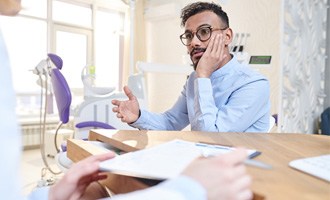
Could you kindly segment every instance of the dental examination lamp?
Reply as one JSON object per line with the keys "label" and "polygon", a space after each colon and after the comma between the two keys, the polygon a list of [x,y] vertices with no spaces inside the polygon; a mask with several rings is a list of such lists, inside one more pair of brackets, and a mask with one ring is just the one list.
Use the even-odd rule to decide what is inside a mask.
{"label": "dental examination lamp", "polygon": [[106,97],[112,94],[113,92],[116,88],[114,87],[103,87],[97,86],[96,81],[96,79],[95,66],[91,65],[86,65],[82,70],[81,75],[81,79],[83,83],[84,87],[84,98],[86,99],[91,98]]}

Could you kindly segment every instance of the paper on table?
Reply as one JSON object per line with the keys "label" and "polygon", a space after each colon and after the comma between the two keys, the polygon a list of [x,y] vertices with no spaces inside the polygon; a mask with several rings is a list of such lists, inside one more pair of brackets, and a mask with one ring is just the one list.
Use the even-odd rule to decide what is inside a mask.
{"label": "paper on table", "polygon": [[[172,178],[178,176],[188,165],[191,162],[196,158],[202,155],[209,154],[207,155],[226,153],[231,151],[236,148],[217,145],[211,145],[203,143],[195,143],[176,139],[169,142],[146,149],[141,150],[124,154],[100,163],[100,170],[105,171],[109,171],[113,173],[142,178],[161,180]],[[256,150],[248,150],[249,156],[255,155]]]}

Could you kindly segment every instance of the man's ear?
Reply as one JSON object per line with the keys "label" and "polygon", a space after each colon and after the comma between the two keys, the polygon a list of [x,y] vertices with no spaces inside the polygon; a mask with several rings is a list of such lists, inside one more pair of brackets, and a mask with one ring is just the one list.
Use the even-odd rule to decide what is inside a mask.
{"label": "man's ear", "polygon": [[233,38],[233,32],[231,28],[227,28],[229,29],[225,30],[226,39],[225,40],[225,45],[227,46],[232,42]]}

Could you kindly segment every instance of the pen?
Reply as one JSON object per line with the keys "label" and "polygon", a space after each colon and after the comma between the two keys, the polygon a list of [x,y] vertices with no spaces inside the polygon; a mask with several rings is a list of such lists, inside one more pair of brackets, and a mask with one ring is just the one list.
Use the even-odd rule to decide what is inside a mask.
{"label": "pen", "polygon": [[[254,167],[259,167],[257,168],[265,169],[269,170],[272,169],[272,166],[261,161],[254,160],[250,159],[246,159],[244,162],[244,164]],[[205,150],[203,151],[202,149],[202,156],[208,158],[206,157],[211,157],[217,155],[217,153],[205,151]]]}
{"label": "pen", "polygon": [[260,168],[264,169],[268,169],[268,170],[272,169],[272,166],[263,162],[255,160],[250,159],[246,159],[244,162],[244,164],[251,166]]}
{"label": "pen", "polygon": [[195,143],[195,146],[205,148],[213,149],[228,150],[232,150],[232,148],[230,147],[217,145],[213,145],[200,143]]}

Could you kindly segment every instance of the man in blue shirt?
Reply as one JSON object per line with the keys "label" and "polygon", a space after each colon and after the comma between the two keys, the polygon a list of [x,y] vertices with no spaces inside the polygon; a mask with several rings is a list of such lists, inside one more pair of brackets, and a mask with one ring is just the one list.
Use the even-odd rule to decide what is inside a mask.
{"label": "man in blue shirt", "polygon": [[124,87],[124,91],[128,97],[128,101],[113,100],[113,111],[117,113],[118,118],[134,127],[141,129],[158,130],[181,130],[190,124],[191,130],[198,131],[225,132],[267,132],[269,128],[270,106],[270,102],[269,98],[270,92],[268,80],[262,75],[246,66],[239,63],[235,57],[229,51],[229,46],[233,37],[233,32],[229,26],[229,21],[226,13],[215,3],[197,2],[189,5],[183,8],[181,16],[183,26],[185,30],[180,37],[182,43],[186,46],[195,70],[190,75],[178,99],[172,108],[161,114],[154,113],[144,110],[140,110],[138,102],[136,98],[127,86]]}

